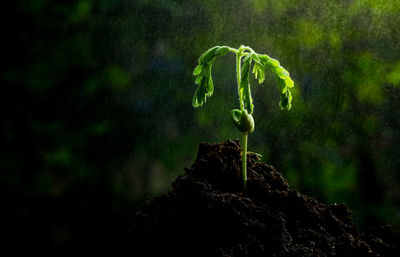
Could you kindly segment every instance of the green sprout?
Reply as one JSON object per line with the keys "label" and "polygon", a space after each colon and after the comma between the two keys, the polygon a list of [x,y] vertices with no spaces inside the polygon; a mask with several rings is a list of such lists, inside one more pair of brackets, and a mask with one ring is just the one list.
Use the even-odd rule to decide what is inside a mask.
{"label": "green sprout", "polygon": [[254,131],[255,125],[252,115],[254,107],[250,89],[250,82],[249,78],[251,66],[253,63],[253,73],[260,84],[265,80],[266,70],[268,69],[276,75],[277,82],[281,93],[280,100],[280,105],[281,109],[290,110],[291,106],[292,96],[290,90],[294,86],[294,82],[290,77],[288,71],[280,65],[278,61],[264,54],[259,54],[249,47],[242,45],[237,49],[226,46],[214,46],[201,55],[198,61],[198,64],[194,70],[193,74],[196,78],[195,82],[198,86],[193,97],[192,105],[196,108],[202,106],[206,101],[208,97],[212,96],[214,91],[214,87],[211,75],[211,69],[216,57],[225,56],[228,52],[232,52],[236,54],[236,66],[238,90],[240,109],[235,109],[231,111],[233,124],[242,132],[242,175],[244,192],[247,192],[247,136]]}

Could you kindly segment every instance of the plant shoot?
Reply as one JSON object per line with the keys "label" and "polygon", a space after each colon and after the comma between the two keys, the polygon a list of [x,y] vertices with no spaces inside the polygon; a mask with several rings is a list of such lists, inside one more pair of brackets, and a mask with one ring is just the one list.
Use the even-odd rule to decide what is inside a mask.
{"label": "plant shoot", "polygon": [[265,79],[267,68],[276,75],[277,83],[281,93],[279,105],[283,109],[290,110],[291,106],[292,96],[290,90],[294,85],[293,81],[290,77],[288,71],[280,65],[279,61],[272,58],[265,54],[259,54],[249,47],[242,45],[237,49],[226,46],[214,46],[201,55],[198,61],[198,64],[194,70],[193,74],[196,78],[195,83],[198,85],[193,98],[192,105],[196,108],[201,106],[206,103],[207,97],[213,96],[214,88],[211,73],[212,66],[216,58],[225,55],[229,52],[235,53],[236,57],[236,68],[239,103],[240,109],[234,109],[230,112],[233,123],[242,133],[242,173],[244,192],[247,192],[247,136],[255,130],[255,123],[252,115],[254,107],[250,87],[250,82],[249,77],[252,64],[253,66],[252,72],[260,85]]}

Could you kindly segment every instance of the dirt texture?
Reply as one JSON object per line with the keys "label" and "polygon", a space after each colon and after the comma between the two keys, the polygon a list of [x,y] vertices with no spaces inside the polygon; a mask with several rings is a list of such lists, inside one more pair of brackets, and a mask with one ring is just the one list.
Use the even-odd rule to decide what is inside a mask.
{"label": "dirt texture", "polygon": [[271,166],[258,161],[257,155],[248,153],[248,191],[245,196],[242,192],[243,188],[241,176],[241,149],[238,141],[229,141],[219,144],[201,144],[196,161],[191,168],[185,169],[185,173],[174,182],[170,193],[153,199],[145,203],[142,209],[136,216],[125,237],[125,245],[134,256],[227,256],[283,256],[287,257],[318,256],[364,256],[400,256],[400,234],[389,226],[377,227],[367,234],[361,234],[352,221],[351,212],[344,204],[324,204],[289,187],[287,181]]}

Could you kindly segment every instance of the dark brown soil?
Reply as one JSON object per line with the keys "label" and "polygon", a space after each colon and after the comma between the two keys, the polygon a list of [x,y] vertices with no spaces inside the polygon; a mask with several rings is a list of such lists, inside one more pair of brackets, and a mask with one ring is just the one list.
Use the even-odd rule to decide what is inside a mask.
{"label": "dark brown soil", "polygon": [[228,141],[221,144],[201,144],[197,158],[193,166],[174,182],[170,193],[154,199],[146,203],[136,217],[126,236],[126,245],[133,256],[206,256],[338,256],[400,256],[400,234],[388,226],[377,228],[367,235],[361,234],[353,223],[350,210],[343,204],[324,204],[291,188],[281,174],[271,166],[258,161],[256,155],[248,154],[248,194],[243,196],[241,174],[241,148],[237,141]]}

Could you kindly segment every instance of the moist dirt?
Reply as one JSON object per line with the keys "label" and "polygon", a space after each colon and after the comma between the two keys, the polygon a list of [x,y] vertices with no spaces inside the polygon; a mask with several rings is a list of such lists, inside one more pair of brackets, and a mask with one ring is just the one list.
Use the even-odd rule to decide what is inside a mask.
{"label": "moist dirt", "polygon": [[360,232],[352,221],[351,212],[345,204],[324,204],[291,188],[282,175],[271,166],[259,161],[256,154],[248,154],[248,192],[244,195],[241,174],[241,148],[238,141],[229,141],[218,144],[202,143],[199,147],[198,157],[192,167],[185,169],[185,174],[177,178],[168,194],[160,196],[146,202],[139,213],[135,216],[124,236],[123,244],[130,256],[222,256],[291,256],[295,257],[310,256],[364,256],[400,256],[400,233],[390,226],[376,227],[366,234]]}

